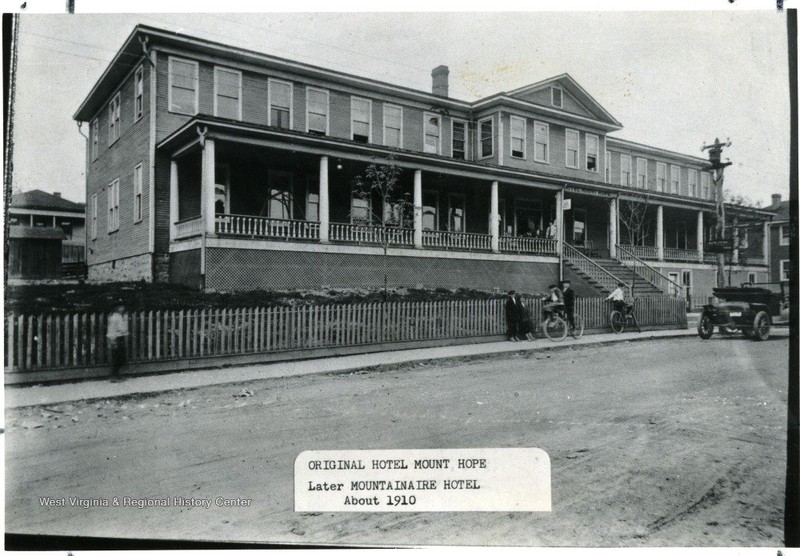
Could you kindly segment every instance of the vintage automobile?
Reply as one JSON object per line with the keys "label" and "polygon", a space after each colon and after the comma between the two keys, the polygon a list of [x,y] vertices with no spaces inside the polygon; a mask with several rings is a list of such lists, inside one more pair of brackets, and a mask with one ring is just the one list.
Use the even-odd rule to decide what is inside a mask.
{"label": "vintage automobile", "polygon": [[745,337],[760,340],[768,340],[773,325],[788,325],[789,318],[788,309],[788,283],[761,283],[757,284],[747,283],[739,287],[725,287],[713,289],[715,303],[704,305],[698,325],[698,335],[703,339],[710,339],[716,326],[721,333],[733,333],[740,330]]}

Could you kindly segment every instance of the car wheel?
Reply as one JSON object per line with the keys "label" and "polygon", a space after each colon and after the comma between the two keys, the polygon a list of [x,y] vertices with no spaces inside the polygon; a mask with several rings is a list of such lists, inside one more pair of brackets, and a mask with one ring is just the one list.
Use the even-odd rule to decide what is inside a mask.
{"label": "car wheel", "polygon": [[769,315],[765,311],[761,311],[754,317],[753,331],[755,338],[761,341],[767,340],[769,337],[771,324]]}
{"label": "car wheel", "polygon": [[703,313],[698,324],[697,330],[700,338],[705,340],[711,338],[713,334],[714,327],[709,316]]}

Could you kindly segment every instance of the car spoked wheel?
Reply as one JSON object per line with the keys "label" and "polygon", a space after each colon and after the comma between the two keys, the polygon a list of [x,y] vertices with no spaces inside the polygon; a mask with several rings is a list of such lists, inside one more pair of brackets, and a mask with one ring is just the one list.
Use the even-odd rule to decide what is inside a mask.
{"label": "car spoked wheel", "polygon": [[711,318],[708,315],[704,314],[701,317],[697,328],[698,334],[703,340],[708,339],[712,337],[714,328]]}
{"label": "car spoked wheel", "polygon": [[754,318],[753,331],[755,338],[761,341],[767,340],[769,338],[771,325],[770,318],[766,312],[762,311],[759,311]]}

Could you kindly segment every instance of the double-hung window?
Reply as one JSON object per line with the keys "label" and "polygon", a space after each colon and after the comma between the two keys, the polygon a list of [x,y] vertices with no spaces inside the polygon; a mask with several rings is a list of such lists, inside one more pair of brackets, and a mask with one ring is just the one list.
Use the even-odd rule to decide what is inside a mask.
{"label": "double-hung window", "polygon": [[440,154],[441,136],[441,120],[440,116],[434,114],[426,113],[424,115],[424,152],[436,154]]}
{"label": "double-hung window", "polygon": [[134,81],[134,121],[138,121],[143,116],[143,66],[139,66],[135,72]]}
{"label": "double-hung window", "polygon": [[604,166],[605,170],[605,183],[611,183],[611,153],[606,150],[605,153],[605,162]]}
{"label": "double-hung window", "polygon": [[691,197],[697,197],[698,192],[697,191],[697,170],[689,169],[688,172],[688,195]]}
{"label": "double-hung window", "polygon": [[272,79],[268,79],[268,86],[269,110],[269,121],[268,125],[282,129],[291,129],[292,125],[292,106],[293,92],[291,83]]}
{"label": "double-hung window", "polygon": [[780,273],[782,281],[786,281],[790,280],[790,260],[780,260]]}
{"label": "double-hung window", "polygon": [[782,246],[786,246],[790,245],[790,233],[789,235],[790,228],[788,224],[784,224],[779,226],[779,244]]}
{"label": "double-hung window", "polygon": [[108,220],[107,224],[108,234],[119,229],[119,178],[110,183],[107,192]]}
{"label": "double-hung window", "polygon": [[637,158],[637,164],[636,168],[637,174],[636,183],[636,187],[642,189],[647,189],[647,160],[643,158]]}
{"label": "double-hung window", "polygon": [[385,146],[398,148],[402,148],[402,122],[403,112],[401,107],[392,105],[384,104],[383,109],[383,141]]}
{"label": "double-hung window", "polygon": [[91,136],[91,151],[92,161],[97,160],[99,153],[99,119],[95,119],[92,123],[90,132]]}
{"label": "double-hung window", "polygon": [[168,78],[169,84],[168,99],[169,111],[183,114],[194,115],[198,112],[199,76],[199,67],[197,62],[170,57],[168,67]]}
{"label": "double-hung window", "polygon": [[563,92],[561,88],[555,87],[551,87],[551,103],[553,107],[559,108],[563,108]]}
{"label": "double-hung window", "polygon": [[511,115],[510,119],[511,143],[511,156],[517,158],[526,158],[526,144],[527,124],[525,119],[523,118]]}
{"label": "double-hung window", "polygon": [[706,172],[701,172],[701,197],[705,199],[711,199],[710,175]]}
{"label": "double-hung window", "polygon": [[97,239],[97,232],[98,210],[98,197],[96,193],[91,197],[90,208],[90,227],[91,239]]}
{"label": "double-hung window", "polygon": [[566,167],[577,169],[579,168],[579,145],[580,135],[578,130],[566,129],[565,142],[566,140]]}
{"label": "double-hung window", "polygon": [[329,135],[329,92],[325,90],[308,87],[307,90],[307,132],[318,135]]}
{"label": "double-hung window", "polygon": [[671,165],[670,170],[670,192],[673,194],[679,194],[681,182],[680,177],[680,167],[675,165]]}
{"label": "double-hung window", "polygon": [[110,146],[119,139],[120,133],[120,93],[117,93],[113,98],[109,104],[108,116],[109,120],[109,132],[108,145]]}
{"label": "double-hung window", "polygon": [[143,179],[143,164],[141,163],[134,168],[134,201],[133,205],[134,213],[134,222],[138,222],[142,220],[142,201]]}
{"label": "double-hung window", "polygon": [[451,120],[451,127],[452,143],[451,141],[452,158],[456,159],[465,160],[466,158],[467,132],[466,122],[459,120]]}
{"label": "double-hung window", "polygon": [[666,164],[659,162],[656,166],[656,191],[661,192],[665,192],[666,182]]}
{"label": "double-hung window", "polygon": [[620,155],[620,184],[623,186],[631,186],[631,157],[628,155]]}
{"label": "double-hung window", "polygon": [[586,134],[585,137],[586,147],[585,145],[586,153],[586,171],[597,172],[598,170],[599,144],[599,138],[594,135]]}
{"label": "double-hung window", "polygon": [[536,162],[549,163],[549,125],[546,123],[538,122],[534,122],[534,159]]}
{"label": "double-hung window", "polygon": [[371,116],[372,104],[370,100],[356,97],[351,97],[351,120],[352,140],[361,143],[367,143],[371,142]]}
{"label": "double-hung window", "polygon": [[214,110],[216,116],[224,118],[242,120],[242,104],[241,100],[242,88],[242,75],[240,71],[218,67],[214,67]]}
{"label": "double-hung window", "polygon": [[478,125],[480,156],[482,158],[493,156],[494,148],[493,118],[489,117],[482,120],[479,120]]}

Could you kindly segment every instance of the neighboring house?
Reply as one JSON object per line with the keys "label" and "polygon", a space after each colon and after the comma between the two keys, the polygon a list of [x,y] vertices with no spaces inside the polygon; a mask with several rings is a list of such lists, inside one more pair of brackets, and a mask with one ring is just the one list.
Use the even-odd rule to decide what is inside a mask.
{"label": "neighboring house", "polygon": [[[626,235],[619,219],[627,204],[647,198],[649,231],[626,249],[668,276],[691,287],[696,297],[706,298],[715,282],[715,269],[703,247],[713,223],[713,195],[707,160],[613,137],[623,126],[567,73],[469,103],[448,96],[448,69],[443,65],[433,69],[430,93],[141,25],[135,28],[75,113],[75,120],[89,123],[87,150],[87,206],[90,279],[160,280],[217,290],[383,285],[380,231],[371,216],[395,211],[353,194],[353,182],[373,160],[391,156],[402,169],[402,189],[418,208],[414,217],[396,222],[401,229],[386,261],[391,284],[543,291],[559,274],[559,242],[542,237],[551,220],[559,223],[566,239],[567,262],[577,273],[586,262],[580,253],[601,261],[619,257]],[[762,242],[752,241],[754,253],[731,268],[733,282],[767,278]],[[740,228],[762,229],[767,211],[730,207],[729,214]],[[572,205],[561,220],[557,206],[566,199]]]}
{"label": "neighboring house", "polygon": [[62,198],[59,192],[49,193],[37,189],[12,195],[7,210],[9,240],[8,257],[9,277],[32,278],[61,278],[64,267],[74,263],[82,263],[85,259],[85,205]]}
{"label": "neighboring house", "polygon": [[790,239],[792,231],[791,226],[789,201],[782,201],[780,194],[772,194],[772,204],[766,208],[776,214],[770,225],[770,248],[769,265],[771,282],[789,281],[790,265]]}

